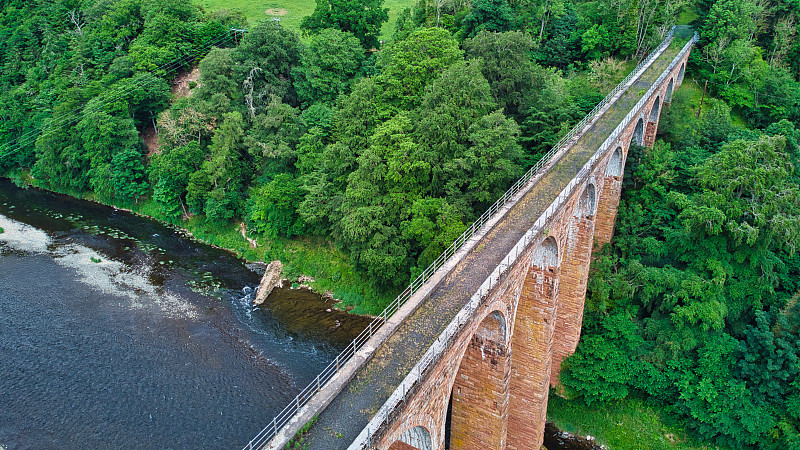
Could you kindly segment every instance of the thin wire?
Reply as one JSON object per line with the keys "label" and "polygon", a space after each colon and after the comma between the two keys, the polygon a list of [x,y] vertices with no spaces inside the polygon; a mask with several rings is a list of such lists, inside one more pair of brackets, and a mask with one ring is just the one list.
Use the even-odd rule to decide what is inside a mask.
{"label": "thin wire", "polygon": [[[1,159],[15,154],[40,137],[50,135],[58,130],[71,125],[88,115],[101,109],[109,104],[122,98],[126,94],[136,89],[150,85],[160,78],[155,78],[138,82],[126,87],[119,87],[103,98],[103,101],[97,102],[87,107],[94,98],[84,104],[47,121],[46,125],[39,129],[33,129],[0,146],[0,151],[5,151],[0,155]],[[163,71],[167,74],[181,67],[215,46],[233,40],[229,32],[212,41],[207,42],[195,53],[178,58],[155,69],[150,72]]]}

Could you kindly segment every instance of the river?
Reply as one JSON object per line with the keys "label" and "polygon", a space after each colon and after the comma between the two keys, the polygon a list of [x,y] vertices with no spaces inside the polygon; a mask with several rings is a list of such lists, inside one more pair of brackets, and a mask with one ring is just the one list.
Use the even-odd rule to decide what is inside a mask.
{"label": "river", "polygon": [[189,240],[167,226],[114,209],[33,189],[21,190],[4,180],[0,181],[0,345],[0,449],[199,448],[239,449],[298,393],[366,323],[366,319],[342,313],[309,292],[284,288],[275,294],[264,308],[253,310],[250,305],[262,268],[251,268],[227,252]]}
{"label": "river", "polygon": [[[250,307],[263,267],[249,265],[229,253],[188,239],[176,230],[123,211],[35,189],[20,189],[0,178],[0,412],[0,450],[45,449],[196,449],[240,449],[300,391],[371,320],[337,311],[332,304],[305,289],[277,288],[261,308]],[[549,449],[593,449],[591,444],[566,438],[548,424],[546,443]]]}

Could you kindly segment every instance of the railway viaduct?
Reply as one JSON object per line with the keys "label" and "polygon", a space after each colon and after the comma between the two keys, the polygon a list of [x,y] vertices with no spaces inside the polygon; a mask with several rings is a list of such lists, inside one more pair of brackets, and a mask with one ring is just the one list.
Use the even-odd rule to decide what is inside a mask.
{"label": "railway viaduct", "polygon": [[394,302],[366,331],[245,448],[282,449],[304,424],[317,419],[303,439],[307,449],[539,449],[542,442],[550,386],[557,386],[562,360],[575,351],[580,335],[591,253],[612,238],[626,158],[631,145],[653,146],[661,112],[683,80],[686,63],[696,37],[678,43],[671,32],[660,46],[488,211]]}

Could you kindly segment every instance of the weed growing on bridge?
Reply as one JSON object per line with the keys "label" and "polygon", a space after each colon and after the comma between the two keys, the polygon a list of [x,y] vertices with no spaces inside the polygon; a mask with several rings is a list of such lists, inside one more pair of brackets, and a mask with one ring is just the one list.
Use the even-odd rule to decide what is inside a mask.
{"label": "weed growing on bridge", "polygon": [[287,450],[304,450],[308,449],[308,443],[304,442],[304,439],[308,432],[311,428],[318,420],[318,416],[315,415],[311,420],[301,427],[296,434],[294,438],[289,441],[284,448]]}
{"label": "weed growing on bridge", "polygon": [[341,439],[343,436],[343,434],[339,432],[334,431],[330,426],[326,426],[328,427],[325,427],[325,431],[327,431],[329,435],[338,439]]}

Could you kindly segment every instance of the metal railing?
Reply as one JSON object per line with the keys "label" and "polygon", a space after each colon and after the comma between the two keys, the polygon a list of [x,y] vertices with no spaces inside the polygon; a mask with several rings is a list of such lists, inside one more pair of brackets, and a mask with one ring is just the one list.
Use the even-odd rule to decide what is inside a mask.
{"label": "metal railing", "polygon": [[577,124],[563,137],[532,167],[474,222],[432,263],[375,318],[335,359],[279,413],[243,448],[249,450],[261,447],[274,437],[325,384],[332,379],[375,333],[383,323],[405,304],[452,256],[532,179],[547,165],[552,161],[555,155],[575,138],[583,134],[600,110],[615,100],[615,96],[629,87],[631,80],[640,76],[671,42],[674,30],[674,26],[659,46],[646,58],[620,83]]}
{"label": "metal railing", "polygon": [[351,445],[349,449],[372,448],[372,438],[389,424],[401,405],[406,403],[419,383],[424,380],[430,370],[439,361],[451,344],[474,315],[475,311],[508,270],[536,237],[545,230],[549,219],[561,209],[563,205],[574,194],[576,189],[588,180],[598,161],[617,144],[619,137],[657,90],[690,48],[699,39],[696,32],[691,40],[687,43],[649,89],[619,124],[578,173],[567,185],[527,232],[488,277],[466,305],[459,312],[426,352]]}

